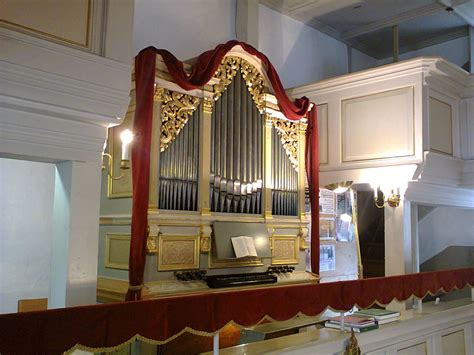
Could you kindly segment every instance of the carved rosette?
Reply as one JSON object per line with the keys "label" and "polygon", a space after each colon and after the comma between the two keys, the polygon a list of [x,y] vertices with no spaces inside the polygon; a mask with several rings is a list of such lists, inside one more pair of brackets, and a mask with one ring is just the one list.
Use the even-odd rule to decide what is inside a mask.
{"label": "carved rosette", "polygon": [[214,85],[214,100],[218,99],[230,84],[238,71],[240,71],[253,100],[260,112],[263,112],[265,105],[265,82],[263,77],[255,67],[246,61],[238,57],[228,56],[223,59],[214,76],[220,81]]}
{"label": "carved rosette", "polygon": [[298,144],[298,137],[299,127],[298,123],[294,122],[288,120],[271,117],[271,121],[279,136],[282,144],[287,154],[294,169],[298,172],[298,157],[299,153]]}
{"label": "carved rosette", "polygon": [[163,88],[157,88],[155,91],[154,100],[162,103],[161,112],[161,126],[160,149],[162,153],[179,134],[182,129],[186,124],[190,116],[197,108],[201,102],[200,98],[185,94],[168,90]]}

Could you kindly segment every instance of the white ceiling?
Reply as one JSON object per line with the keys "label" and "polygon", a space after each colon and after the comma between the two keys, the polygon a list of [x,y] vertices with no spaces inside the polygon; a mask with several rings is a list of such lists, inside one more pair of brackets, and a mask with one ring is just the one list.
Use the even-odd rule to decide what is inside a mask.
{"label": "white ceiling", "polygon": [[[406,52],[468,35],[468,24],[474,25],[474,0],[306,0],[260,0],[261,3],[275,10],[294,18],[355,48],[373,57],[380,59],[392,56],[392,26],[398,25],[400,42],[400,53]],[[455,10],[450,14],[446,10],[446,6],[452,6]]]}

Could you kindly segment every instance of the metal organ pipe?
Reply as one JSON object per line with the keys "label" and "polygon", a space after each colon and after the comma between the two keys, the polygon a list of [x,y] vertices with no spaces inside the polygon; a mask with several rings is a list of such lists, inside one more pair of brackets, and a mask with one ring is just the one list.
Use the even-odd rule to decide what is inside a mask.
{"label": "metal organ pipe", "polygon": [[199,125],[201,110],[197,109],[189,119],[175,140],[171,142],[165,151],[161,152],[159,164],[159,208],[170,210],[182,210],[197,211],[198,169]]}
{"label": "metal organ pipe", "polygon": [[239,72],[215,104],[212,116],[212,129],[211,142],[213,154],[211,158],[211,212],[222,212],[260,214],[262,210],[261,201],[263,170],[262,140],[263,134],[263,119],[254,103],[245,83]]}
{"label": "metal organ pipe", "polygon": [[292,165],[288,156],[282,144],[279,136],[274,127],[272,130],[272,179],[273,183],[272,194],[272,215],[282,215],[297,216],[297,198],[298,194],[297,189],[297,183],[298,179],[297,172]]}

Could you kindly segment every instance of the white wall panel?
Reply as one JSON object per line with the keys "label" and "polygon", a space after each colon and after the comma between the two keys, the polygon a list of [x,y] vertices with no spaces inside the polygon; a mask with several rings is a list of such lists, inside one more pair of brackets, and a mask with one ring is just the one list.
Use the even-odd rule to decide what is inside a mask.
{"label": "white wall panel", "polygon": [[413,88],[408,87],[360,97],[342,100],[342,162],[348,162],[409,156],[415,154],[414,139],[414,113]]}
{"label": "white wall panel", "polygon": [[318,122],[318,127],[319,149],[319,158],[320,164],[328,164],[328,104],[321,104],[317,106]]}
{"label": "white wall panel", "polygon": [[429,97],[429,134],[430,150],[445,153],[451,155],[453,154],[453,124],[452,109],[451,105],[433,97]]}

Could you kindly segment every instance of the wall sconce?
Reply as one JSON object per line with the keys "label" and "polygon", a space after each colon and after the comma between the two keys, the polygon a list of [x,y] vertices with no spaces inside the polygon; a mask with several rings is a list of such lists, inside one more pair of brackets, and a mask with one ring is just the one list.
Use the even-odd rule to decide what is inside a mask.
{"label": "wall sconce", "polygon": [[326,185],[325,184],[325,188],[337,194],[341,194],[344,193],[352,186],[353,182],[354,181],[341,181],[343,182],[334,183]]}
{"label": "wall sconce", "polygon": [[[122,143],[121,152],[121,156],[120,169],[125,170],[130,169],[130,164],[131,142],[133,141],[134,135],[129,129],[127,129],[121,132],[120,137]],[[102,154],[102,169],[106,170],[109,177],[114,180],[118,180],[124,177],[123,173],[118,176],[113,176],[112,173],[113,163],[113,159],[111,155],[105,152],[106,145],[104,145],[104,151]],[[107,157],[107,165],[105,161]]]}
{"label": "wall sconce", "polygon": [[[401,189],[397,188],[397,193],[395,194],[393,189],[391,190],[391,194],[385,199],[384,193],[381,190],[379,185],[378,187],[374,187],[374,202],[377,208],[384,208],[385,204],[387,204],[391,207],[398,207],[400,203],[400,190]],[[381,194],[381,198],[379,197]]]}

